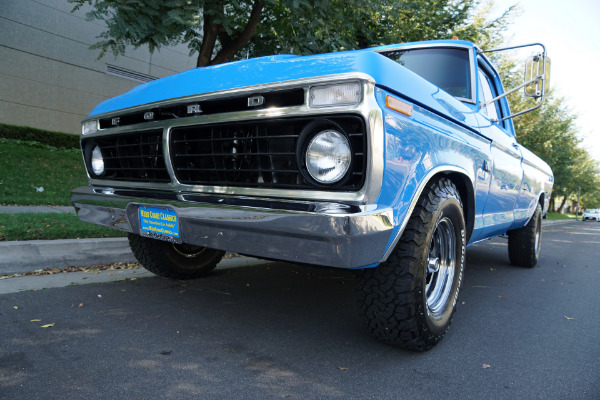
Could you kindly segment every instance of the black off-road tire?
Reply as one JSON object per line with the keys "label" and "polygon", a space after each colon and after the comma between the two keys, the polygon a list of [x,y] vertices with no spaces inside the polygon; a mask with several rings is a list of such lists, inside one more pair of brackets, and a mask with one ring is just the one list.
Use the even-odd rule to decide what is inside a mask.
{"label": "black off-road tire", "polygon": [[[380,341],[415,351],[426,351],[441,340],[451,323],[456,306],[464,269],[465,257],[465,223],[461,199],[455,186],[449,179],[443,178],[429,184],[419,199],[398,244],[387,261],[374,268],[359,270],[357,281],[357,294],[360,311],[367,329]],[[436,297],[432,291],[437,287],[442,288],[444,295]],[[436,268],[435,260],[442,260]],[[443,247],[446,254],[439,252]]]}
{"label": "black off-road tire", "polygon": [[510,264],[514,266],[518,266],[528,268],[534,268],[538,263],[541,245],[542,231],[542,206],[538,203],[533,215],[527,225],[522,228],[508,232],[508,249]]}
{"label": "black off-road tire", "polygon": [[224,253],[223,251],[202,247],[183,244],[174,244],[167,242],[144,237],[129,233],[128,238],[130,247],[136,259],[141,263],[144,268],[157,275],[165,278],[182,280],[199,278],[206,275],[215,268],[220,261]]}

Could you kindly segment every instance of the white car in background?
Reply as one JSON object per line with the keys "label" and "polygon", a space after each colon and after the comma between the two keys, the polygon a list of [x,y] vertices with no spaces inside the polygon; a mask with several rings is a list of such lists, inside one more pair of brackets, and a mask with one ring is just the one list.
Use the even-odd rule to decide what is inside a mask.
{"label": "white car in background", "polygon": [[582,215],[582,220],[585,221],[589,219],[592,220],[600,221],[600,210],[596,209],[589,209],[591,210],[586,210]]}

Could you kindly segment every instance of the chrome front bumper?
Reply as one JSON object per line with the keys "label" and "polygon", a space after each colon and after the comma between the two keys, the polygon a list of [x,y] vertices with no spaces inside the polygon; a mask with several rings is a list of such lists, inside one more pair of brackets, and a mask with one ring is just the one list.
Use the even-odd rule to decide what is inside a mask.
{"label": "chrome front bumper", "polygon": [[169,192],[119,190],[85,186],[73,190],[71,199],[80,220],[139,234],[140,230],[138,206],[143,205],[165,207],[176,211],[179,218],[181,240],[186,243],[235,252],[258,257],[318,265],[346,268],[358,268],[379,263],[385,253],[393,228],[392,210],[388,208],[379,208],[375,205],[365,206],[349,206],[331,203],[301,202],[219,196],[203,196],[196,194],[177,194]]}

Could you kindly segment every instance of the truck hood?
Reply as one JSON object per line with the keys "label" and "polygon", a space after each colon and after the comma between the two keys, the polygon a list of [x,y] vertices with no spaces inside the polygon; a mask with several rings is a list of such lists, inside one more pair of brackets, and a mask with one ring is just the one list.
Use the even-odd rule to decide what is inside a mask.
{"label": "truck hood", "polygon": [[369,75],[378,86],[385,88],[429,109],[434,109],[463,124],[471,125],[467,120],[472,111],[468,107],[437,87],[390,59],[369,49],[363,50],[332,53],[308,56],[280,55],[256,58],[208,67],[200,67],[141,85],[124,94],[100,103],[89,115],[92,116],[165,100],[201,94],[265,84],[350,73],[359,73]]}

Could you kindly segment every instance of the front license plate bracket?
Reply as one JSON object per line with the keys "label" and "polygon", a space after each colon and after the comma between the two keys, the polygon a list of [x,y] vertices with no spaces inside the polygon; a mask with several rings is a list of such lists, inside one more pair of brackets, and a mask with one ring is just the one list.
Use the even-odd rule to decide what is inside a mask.
{"label": "front license plate bracket", "polygon": [[165,208],[139,205],[138,208],[138,212],[140,231],[140,235],[144,237],[165,241],[178,244],[182,242],[180,234],[179,223],[179,218],[175,210]]}

